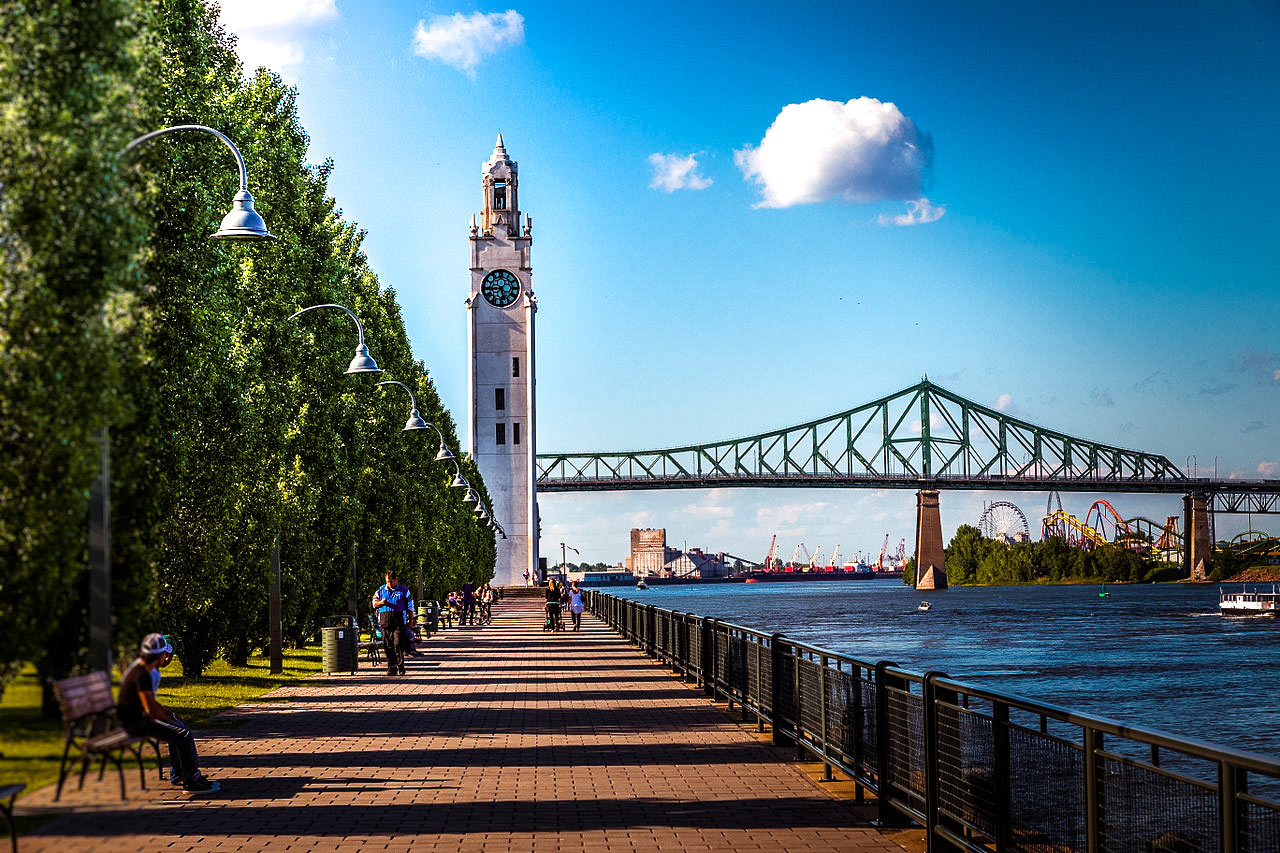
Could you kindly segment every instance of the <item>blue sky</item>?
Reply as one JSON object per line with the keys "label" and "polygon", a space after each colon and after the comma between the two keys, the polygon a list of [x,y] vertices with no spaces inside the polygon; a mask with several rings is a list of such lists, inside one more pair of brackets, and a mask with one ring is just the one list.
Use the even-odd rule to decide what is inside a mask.
{"label": "blue sky", "polygon": [[[813,3],[666,4],[526,3],[490,6],[322,0],[222,3],[247,64],[266,63],[298,87],[313,160],[335,159],[332,188],[345,214],[370,232],[365,246],[385,285],[397,289],[414,345],[460,424],[466,421],[467,220],[480,208],[479,170],[500,130],[521,171],[521,205],[533,218],[538,323],[538,447],[541,452],[642,449],[730,438],[825,416],[930,378],[974,400],[1082,437],[1163,454],[1201,475],[1280,477],[1280,172],[1273,161],[1280,132],[1280,12],[1272,1],[1226,4]],[[851,555],[911,536],[915,503],[911,491],[748,490],[542,496],[543,553],[556,560],[563,540],[594,562],[623,559],[631,526],[666,526],[670,542],[762,558],[774,533],[788,555],[798,541]],[[944,533],[976,520],[985,502],[1009,495],[942,494]],[[1178,513],[1180,498],[1120,497],[1113,501],[1124,516]],[[1014,497],[1035,527],[1045,495]],[[1063,505],[1083,516],[1094,496],[1067,496]]]}

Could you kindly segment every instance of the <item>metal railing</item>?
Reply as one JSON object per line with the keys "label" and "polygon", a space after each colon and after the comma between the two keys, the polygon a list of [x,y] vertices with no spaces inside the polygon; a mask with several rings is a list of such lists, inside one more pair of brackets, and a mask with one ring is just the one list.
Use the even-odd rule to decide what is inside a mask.
{"label": "metal railing", "polygon": [[914,673],[889,662],[869,663],[798,641],[710,618],[661,608],[586,589],[586,607],[631,642],[758,724],[771,726],[774,744],[795,746],[797,758],[821,759],[828,779],[837,771],[855,781],[859,801],[866,790],[876,796],[878,823],[887,826],[917,824],[924,827],[929,851],[1046,851],[1188,853],[1280,853],[1280,761],[1088,715],[949,679],[944,672]]}

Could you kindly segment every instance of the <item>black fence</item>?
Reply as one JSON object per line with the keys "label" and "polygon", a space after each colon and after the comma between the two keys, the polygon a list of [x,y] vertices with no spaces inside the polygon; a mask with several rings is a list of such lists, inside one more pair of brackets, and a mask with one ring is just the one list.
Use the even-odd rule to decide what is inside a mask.
{"label": "black fence", "polygon": [[869,663],[774,634],[586,590],[587,608],[629,640],[759,725],[771,727],[775,744],[796,746],[797,758],[820,758],[829,779],[834,771],[854,779],[859,800],[867,790],[877,797],[878,821],[885,826],[917,824],[925,827],[929,850],[1125,853],[1280,853],[1280,761],[1132,726],[952,680],[942,672],[914,673],[887,662]]}

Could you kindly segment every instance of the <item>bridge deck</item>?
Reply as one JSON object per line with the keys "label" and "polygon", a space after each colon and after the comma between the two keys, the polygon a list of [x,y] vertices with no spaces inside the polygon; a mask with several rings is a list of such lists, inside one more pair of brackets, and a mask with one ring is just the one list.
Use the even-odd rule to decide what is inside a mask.
{"label": "bridge deck", "polygon": [[[216,795],[192,797],[149,776],[147,792],[138,791],[136,771],[128,777],[131,800],[122,804],[112,775],[63,796],[62,810],[75,809],[23,838],[23,850],[236,849],[547,850],[594,851],[901,850],[863,822],[849,804],[835,800],[724,714],[585,613],[582,633],[546,634],[541,629],[541,601],[509,598],[499,606],[492,626],[447,631],[427,643],[428,657],[410,660],[407,676],[393,679],[365,669],[355,676],[316,678],[272,695],[288,701],[244,706],[233,711],[239,727],[208,732],[199,740],[203,766],[225,789]],[[52,809],[50,788],[22,800],[20,812]]]}

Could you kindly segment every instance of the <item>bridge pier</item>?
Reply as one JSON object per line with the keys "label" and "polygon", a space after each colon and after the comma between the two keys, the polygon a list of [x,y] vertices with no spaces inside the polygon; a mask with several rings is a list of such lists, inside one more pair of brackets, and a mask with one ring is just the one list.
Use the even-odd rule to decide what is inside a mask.
{"label": "bridge pier", "polygon": [[915,588],[919,590],[946,590],[945,555],[940,516],[939,490],[925,489],[917,491],[916,560]]}
{"label": "bridge pier", "polygon": [[1213,556],[1213,544],[1210,532],[1206,495],[1202,493],[1184,494],[1184,567],[1188,568],[1190,581],[1206,581],[1212,568]]}

